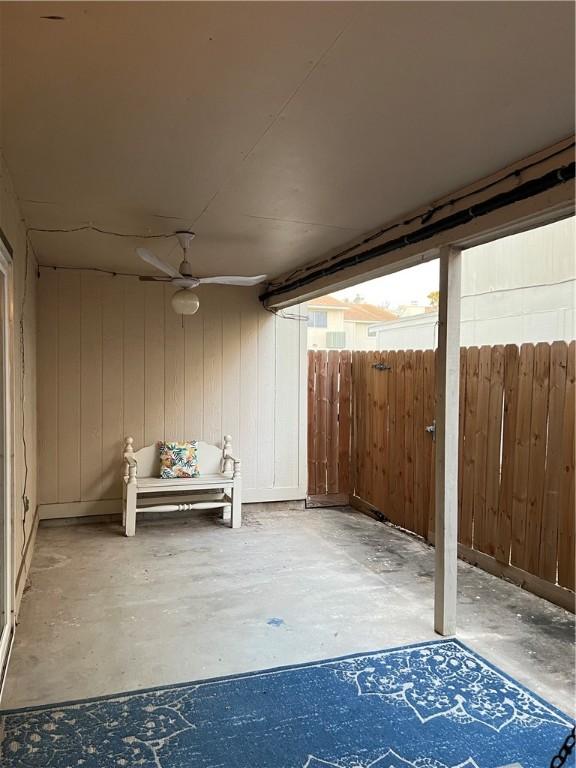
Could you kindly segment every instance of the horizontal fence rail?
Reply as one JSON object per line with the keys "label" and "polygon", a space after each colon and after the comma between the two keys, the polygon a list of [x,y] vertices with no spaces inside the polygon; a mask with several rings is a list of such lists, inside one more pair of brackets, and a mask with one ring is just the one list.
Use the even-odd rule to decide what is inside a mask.
{"label": "horizontal fence rail", "polygon": [[[459,540],[461,547],[506,568],[519,569],[549,583],[575,591],[574,405],[575,401],[575,343],[557,342],[461,348],[460,360],[459,435]],[[434,434],[436,354],[432,349],[376,352],[309,352],[308,406],[309,494],[316,495],[340,493],[356,497],[397,525],[434,541]]]}

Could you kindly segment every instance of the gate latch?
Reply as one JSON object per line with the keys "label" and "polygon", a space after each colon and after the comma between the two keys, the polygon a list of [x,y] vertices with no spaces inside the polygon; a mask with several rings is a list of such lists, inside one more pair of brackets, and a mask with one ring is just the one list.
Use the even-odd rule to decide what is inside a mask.
{"label": "gate latch", "polygon": [[434,442],[436,438],[436,431],[435,420],[432,424],[425,427],[425,431],[430,434],[432,435],[432,438]]}
{"label": "gate latch", "polygon": [[381,362],[372,365],[372,368],[376,369],[381,371],[392,370],[392,366],[388,364]]}

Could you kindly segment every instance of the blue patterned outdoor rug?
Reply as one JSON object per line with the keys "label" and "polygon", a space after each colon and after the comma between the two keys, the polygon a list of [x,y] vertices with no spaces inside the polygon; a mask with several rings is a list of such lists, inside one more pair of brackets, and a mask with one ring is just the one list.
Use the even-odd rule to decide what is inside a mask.
{"label": "blue patterned outdoor rug", "polygon": [[511,679],[456,640],[432,642],[315,663],[61,705],[2,713],[4,733],[0,754],[2,768],[112,768],[125,767],[160,768],[495,768],[517,762],[524,768],[547,768],[571,727],[570,718]]}

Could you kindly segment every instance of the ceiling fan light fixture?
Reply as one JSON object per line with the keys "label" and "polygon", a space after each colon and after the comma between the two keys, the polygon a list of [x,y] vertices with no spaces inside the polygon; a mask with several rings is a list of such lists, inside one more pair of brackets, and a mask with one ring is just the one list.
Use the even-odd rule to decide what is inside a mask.
{"label": "ceiling fan light fixture", "polygon": [[171,304],[173,309],[177,314],[184,315],[193,315],[198,311],[200,302],[198,296],[189,289],[185,288],[175,292],[171,299]]}

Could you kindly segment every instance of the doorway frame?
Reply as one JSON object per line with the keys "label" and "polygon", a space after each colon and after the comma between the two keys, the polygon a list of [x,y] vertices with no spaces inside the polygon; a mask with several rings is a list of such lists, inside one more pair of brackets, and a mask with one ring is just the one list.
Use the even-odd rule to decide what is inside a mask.
{"label": "doorway frame", "polygon": [[3,501],[5,521],[5,530],[3,559],[5,571],[4,576],[4,596],[6,621],[0,628],[0,700],[1,697],[14,636],[15,622],[15,585],[14,574],[12,500],[13,492],[13,463],[12,459],[13,445],[12,427],[13,423],[13,400],[12,371],[13,349],[13,264],[10,249],[4,239],[0,237],[0,290],[2,294],[0,304],[2,315],[0,327],[2,354],[0,362],[0,375],[3,381],[4,396],[0,405],[3,412],[4,470],[5,481],[3,491]]}

